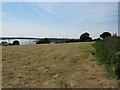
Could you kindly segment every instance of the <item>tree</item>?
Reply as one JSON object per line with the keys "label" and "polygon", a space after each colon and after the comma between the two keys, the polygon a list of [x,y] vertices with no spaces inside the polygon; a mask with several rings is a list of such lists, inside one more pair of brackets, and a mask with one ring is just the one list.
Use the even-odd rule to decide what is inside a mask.
{"label": "tree", "polygon": [[37,41],[36,44],[41,44],[50,43],[49,39],[48,38],[44,38],[44,39]]}
{"label": "tree", "polygon": [[18,40],[14,40],[16,41],[13,41],[13,45],[20,45],[20,44]]}
{"label": "tree", "polygon": [[111,36],[111,33],[107,32],[104,32],[99,36],[104,39],[105,38]]}
{"label": "tree", "polygon": [[97,38],[92,41],[98,41],[102,39],[99,38]]}
{"label": "tree", "polygon": [[92,38],[90,36],[89,38],[90,34],[86,32],[84,33],[80,36],[80,41],[83,42],[92,41]]}

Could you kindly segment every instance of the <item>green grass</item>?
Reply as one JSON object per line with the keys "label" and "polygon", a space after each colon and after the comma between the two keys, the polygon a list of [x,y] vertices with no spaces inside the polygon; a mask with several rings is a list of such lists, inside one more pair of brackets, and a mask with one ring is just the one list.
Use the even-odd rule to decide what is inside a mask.
{"label": "green grass", "polygon": [[100,64],[104,64],[106,67],[107,73],[106,73],[108,77],[114,77],[115,78],[116,77],[115,72],[113,69],[116,65],[119,65],[120,67],[120,58],[118,58],[117,53],[120,52],[120,37],[114,36],[110,37],[108,37],[103,40],[99,41],[98,41],[94,44],[92,45],[94,46],[96,50],[95,49],[95,54],[97,57],[97,59]]}

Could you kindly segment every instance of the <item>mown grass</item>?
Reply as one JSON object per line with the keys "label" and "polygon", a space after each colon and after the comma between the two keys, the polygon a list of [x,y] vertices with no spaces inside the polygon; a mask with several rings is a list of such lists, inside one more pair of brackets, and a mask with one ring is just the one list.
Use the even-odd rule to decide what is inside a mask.
{"label": "mown grass", "polygon": [[107,72],[107,75],[110,79],[110,77],[114,78],[118,78],[119,80],[120,76],[120,55],[119,57],[120,53],[118,56],[118,54],[120,51],[120,37],[114,36],[110,37],[108,37],[102,40],[98,41],[92,45],[94,46],[96,50],[95,49],[95,54],[97,57],[97,59],[100,64],[104,64],[106,68]]}
{"label": "mown grass", "polygon": [[104,67],[101,66],[96,64],[95,60],[92,59],[96,58],[90,54],[95,49],[91,46],[92,42],[88,43],[87,42],[83,43],[71,43],[55,44],[51,44],[33,45],[29,45],[11,46],[7,46],[2,48],[3,57],[2,58],[2,78],[2,84],[3,88],[67,88],[65,87],[72,88],[88,88],[99,87],[97,88],[104,87],[114,87],[113,82],[116,86],[117,84],[115,79],[109,79],[105,77],[104,72]]}

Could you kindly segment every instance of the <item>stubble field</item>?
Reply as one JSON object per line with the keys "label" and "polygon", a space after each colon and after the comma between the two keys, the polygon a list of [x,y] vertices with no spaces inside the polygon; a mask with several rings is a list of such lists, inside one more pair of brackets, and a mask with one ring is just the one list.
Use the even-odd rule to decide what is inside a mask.
{"label": "stubble field", "polygon": [[10,46],[3,46],[2,49],[2,87],[5,88],[29,88],[67,88],[112,88],[117,87],[117,81],[114,79],[107,79],[106,74],[105,67],[98,64],[97,64],[95,56],[91,54],[94,49],[91,45],[93,43],[88,43],[83,42],[85,43],[74,43],[56,44],[52,44],[34,45],[30,45]]}

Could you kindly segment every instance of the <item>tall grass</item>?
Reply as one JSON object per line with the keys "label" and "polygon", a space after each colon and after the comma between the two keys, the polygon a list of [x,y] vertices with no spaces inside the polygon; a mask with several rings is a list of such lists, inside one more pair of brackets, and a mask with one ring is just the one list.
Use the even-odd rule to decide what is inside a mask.
{"label": "tall grass", "polygon": [[97,59],[100,64],[104,64],[106,66],[107,74],[109,77],[115,77],[119,78],[120,76],[120,53],[119,55],[120,49],[120,37],[114,36],[110,37],[108,37],[103,40],[98,41],[92,45],[95,47],[95,54],[97,57]]}

